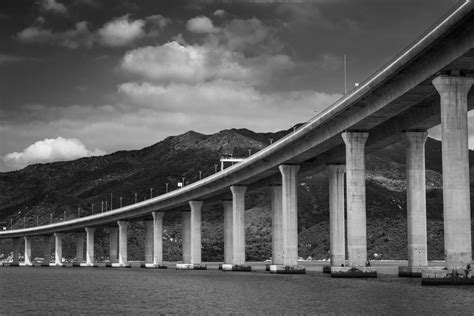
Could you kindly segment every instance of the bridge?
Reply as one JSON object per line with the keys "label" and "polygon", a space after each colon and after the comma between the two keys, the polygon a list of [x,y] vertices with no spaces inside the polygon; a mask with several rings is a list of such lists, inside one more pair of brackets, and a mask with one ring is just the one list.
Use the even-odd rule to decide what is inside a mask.
{"label": "bridge", "polygon": [[[298,264],[297,187],[299,178],[329,170],[331,275],[335,277],[375,277],[378,271],[368,265],[367,254],[365,168],[365,155],[400,141],[406,142],[407,180],[408,267],[400,268],[400,275],[422,276],[423,282],[473,283],[468,146],[467,112],[474,106],[473,94],[469,92],[474,80],[474,13],[472,0],[466,0],[450,12],[402,52],[359,86],[291,133],[237,164],[189,185],[145,201],[106,212],[53,224],[0,232],[0,239],[11,238],[13,242],[13,265],[18,265],[20,238],[25,241],[25,265],[31,265],[31,237],[55,235],[55,265],[62,265],[62,233],[77,233],[77,263],[83,266],[95,266],[94,249],[94,232],[97,227],[110,227],[110,258],[112,266],[123,267],[129,265],[127,258],[127,226],[130,220],[144,220],[146,229],[145,248],[146,267],[160,268],[163,264],[162,225],[165,214],[171,212],[182,212],[183,234],[183,263],[177,268],[192,269],[204,268],[201,259],[201,216],[204,204],[221,203],[224,214],[224,259],[223,270],[245,271],[250,269],[245,260],[245,233],[244,224],[246,191],[270,190],[272,215],[272,261],[270,271],[276,273],[304,273],[304,267]],[[445,248],[445,268],[439,269],[428,268],[424,147],[428,129],[441,123],[442,133],[443,191]],[[86,257],[84,261],[84,237],[86,241]],[[345,204],[347,208],[347,219],[344,215]],[[49,263],[49,252],[45,259]],[[347,236],[347,257],[345,241]]]}

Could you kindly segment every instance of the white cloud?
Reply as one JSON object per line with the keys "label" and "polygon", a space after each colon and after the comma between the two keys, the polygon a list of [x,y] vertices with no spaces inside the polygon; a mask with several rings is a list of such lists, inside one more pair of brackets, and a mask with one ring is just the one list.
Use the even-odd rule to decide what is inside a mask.
{"label": "white cloud", "polygon": [[80,47],[91,47],[93,43],[93,34],[89,30],[86,20],[75,24],[74,29],[68,30],[61,32],[54,32],[49,29],[45,29],[40,26],[32,26],[23,30],[17,34],[17,38],[21,41],[27,43],[44,43],[53,45],[57,45],[72,49]]}
{"label": "white cloud", "polygon": [[59,137],[55,139],[45,139],[41,141],[38,141],[24,149],[22,152],[15,152],[7,154],[3,158],[4,163],[8,166],[14,169],[19,169],[34,163],[43,163],[47,162],[71,160],[91,156],[105,155],[105,152],[97,149],[93,151],[87,150],[80,140],[73,138],[67,139]]}
{"label": "white cloud", "polygon": [[128,14],[114,20],[107,22],[102,28],[98,30],[97,34],[98,34],[100,43],[106,46],[111,46],[113,47],[129,45],[138,39],[143,37],[145,34],[144,28],[145,24],[145,21],[140,19],[134,21],[130,21]]}
{"label": "white cloud", "polygon": [[208,17],[203,16],[199,16],[188,20],[186,26],[188,31],[196,33],[204,33],[202,34],[210,33],[214,33],[219,31],[219,28],[216,28]]}
{"label": "white cloud", "polygon": [[219,10],[214,11],[213,15],[216,16],[220,17],[224,17],[226,14],[227,13],[223,10],[221,9],[217,9]]}
{"label": "white cloud", "polygon": [[121,65],[123,69],[129,72],[137,74],[151,80],[163,82],[200,82],[219,78],[224,79],[240,79],[247,76],[247,69],[243,68],[236,60],[237,56],[232,52],[219,49],[213,49],[203,46],[186,46],[182,45],[177,42],[171,42],[166,44],[157,46],[149,46],[128,51],[124,57]]}
{"label": "white cloud", "polygon": [[55,0],[42,0],[40,4],[40,6],[41,10],[46,11],[63,14],[65,14],[67,13],[67,9],[66,8],[62,3],[58,2]]}

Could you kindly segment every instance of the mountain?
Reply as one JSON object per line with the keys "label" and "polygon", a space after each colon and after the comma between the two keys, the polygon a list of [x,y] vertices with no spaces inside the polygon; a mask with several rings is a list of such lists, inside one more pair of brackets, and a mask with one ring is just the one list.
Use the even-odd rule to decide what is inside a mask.
{"label": "mountain", "polygon": [[[215,172],[221,156],[231,154],[235,157],[243,157],[258,151],[292,131],[288,130],[275,133],[258,133],[245,129],[229,129],[210,135],[190,131],[181,135],[169,137],[158,143],[140,150],[122,151],[99,157],[89,157],[73,161],[31,165],[19,171],[0,173],[0,221],[7,226],[20,227],[48,223],[51,215],[54,221],[73,218],[101,211],[105,208],[117,208],[120,204],[127,205],[165,192],[167,184],[170,191],[175,189],[178,182],[190,183],[198,180],[200,171],[203,177]],[[367,213],[368,253],[378,258],[406,258],[405,145],[398,142],[367,157]],[[328,225],[328,175],[324,172],[301,180],[299,188],[299,220],[300,256],[322,259],[328,257],[329,244]],[[443,257],[442,203],[441,150],[440,142],[428,138],[426,149],[429,255],[431,259]],[[271,216],[268,193],[248,193],[246,204],[247,256],[249,260],[262,260],[271,257]],[[216,206],[203,213],[203,260],[222,260],[223,250],[222,209]],[[179,214],[170,213],[165,216],[164,231],[164,256],[166,260],[181,260],[181,230]],[[134,221],[130,226],[129,243],[129,259],[135,260],[143,259],[143,223]],[[96,254],[98,258],[106,258],[108,251],[108,234],[106,228],[96,230]],[[65,257],[74,257],[74,236],[66,234],[63,248]],[[0,254],[9,252],[11,247],[10,241],[2,241],[0,245]],[[42,256],[40,239],[36,238],[33,255]]]}

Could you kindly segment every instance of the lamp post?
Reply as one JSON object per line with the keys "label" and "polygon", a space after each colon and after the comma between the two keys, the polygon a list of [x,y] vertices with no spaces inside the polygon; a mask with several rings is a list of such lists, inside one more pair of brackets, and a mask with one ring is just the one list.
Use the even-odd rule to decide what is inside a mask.
{"label": "lamp post", "polygon": [[169,189],[169,183],[166,183],[166,193],[168,193]]}
{"label": "lamp post", "polygon": [[182,177],[182,185],[184,188],[185,184],[185,177]]}
{"label": "lamp post", "polygon": [[91,204],[92,212],[93,215],[94,213],[94,204]]}
{"label": "lamp post", "polygon": [[108,211],[108,202],[106,199],[105,204],[105,211]]}
{"label": "lamp post", "polygon": [[153,188],[150,188],[150,198],[153,198]]}
{"label": "lamp post", "polygon": [[248,148],[249,158],[251,155],[251,151],[253,150],[249,149]]}
{"label": "lamp post", "polygon": [[[54,214],[50,213],[50,223],[53,223],[53,215]],[[80,208],[79,207],[79,209],[80,209]]]}
{"label": "lamp post", "polygon": [[113,194],[111,191],[110,198],[110,210],[114,209],[113,208]]}
{"label": "lamp post", "polygon": [[202,178],[202,172],[203,171],[199,170],[199,180],[203,179]]}
{"label": "lamp post", "polygon": [[120,197],[119,201],[120,199],[120,208],[122,208],[122,197]]}
{"label": "lamp post", "polygon": [[63,219],[65,222],[66,220],[66,210],[64,210]]}
{"label": "lamp post", "polygon": [[133,193],[135,194],[135,203],[137,203],[137,192]]}
{"label": "lamp post", "polygon": [[104,203],[105,202],[101,201],[101,211],[103,214],[104,210]]}

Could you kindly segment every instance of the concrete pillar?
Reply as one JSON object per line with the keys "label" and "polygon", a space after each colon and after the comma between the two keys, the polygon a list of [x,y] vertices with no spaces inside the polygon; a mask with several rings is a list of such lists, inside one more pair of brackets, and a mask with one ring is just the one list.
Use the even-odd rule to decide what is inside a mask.
{"label": "concrete pillar", "polygon": [[94,252],[94,236],[95,228],[93,227],[87,227],[85,228],[86,232],[86,265],[89,266],[93,266],[94,264],[95,259]]}
{"label": "concrete pillar", "polygon": [[154,221],[150,220],[146,220],[142,222],[144,222],[145,232],[145,248],[144,246],[145,254],[145,263],[153,263],[153,242],[154,230],[153,225],[154,227]]}
{"label": "concrete pillar", "polygon": [[222,201],[224,210],[224,263],[231,264],[233,255],[232,248],[232,236],[233,232],[232,227],[233,216],[232,201],[230,200]]}
{"label": "concrete pillar", "polygon": [[272,265],[284,265],[283,235],[282,206],[282,185],[271,185],[271,199],[272,221]]}
{"label": "concrete pillar", "polygon": [[163,230],[163,220],[164,212],[152,212],[153,219],[153,265],[163,265],[163,242],[162,238]]}
{"label": "concrete pillar", "polygon": [[24,265],[26,266],[30,266],[32,265],[31,256],[31,237],[25,236],[24,239],[25,243],[24,256]]}
{"label": "concrete pillar", "polygon": [[279,169],[282,175],[282,220],[283,242],[283,264],[286,266],[297,266],[298,262],[298,229],[297,206],[297,188],[298,180],[297,175],[300,167],[297,165],[280,165]]}
{"label": "concrete pillar", "polygon": [[407,197],[407,221],[408,243],[408,267],[425,267],[428,265],[427,256],[427,235],[426,212],[425,162],[425,144],[428,133],[425,131],[420,132],[406,132],[405,136],[407,143],[406,149]]}
{"label": "concrete pillar", "polygon": [[43,236],[43,260],[41,264],[43,266],[48,266],[50,265],[51,249],[51,236],[47,235],[49,236]]}
{"label": "concrete pillar", "polygon": [[245,186],[230,186],[233,198],[232,202],[233,207],[232,222],[232,252],[233,250],[232,263],[234,265],[244,265],[245,261],[245,194],[247,187]]}
{"label": "concrete pillar", "polygon": [[191,231],[191,213],[189,212],[182,212],[182,239],[183,237],[182,246],[183,263],[190,264],[191,262],[191,234],[190,229]]}
{"label": "concrete pillar", "polygon": [[76,263],[82,263],[84,260],[84,235],[83,233],[79,233],[77,234],[76,245]]}
{"label": "concrete pillar", "polygon": [[62,234],[60,233],[54,233],[55,241],[55,265],[62,265]]}
{"label": "concrete pillar", "polygon": [[433,83],[440,95],[441,115],[442,155],[443,186],[444,230],[445,256],[446,268],[451,269],[465,268],[472,260],[471,227],[470,200],[469,163],[468,142],[467,103],[467,95],[474,82],[474,78],[462,77],[438,76]]}
{"label": "concrete pillar", "polygon": [[345,264],[345,229],[344,206],[345,199],[344,194],[344,181],[345,165],[339,165],[336,164],[332,165],[328,165],[329,179],[329,204],[330,226],[330,258],[332,267],[339,267]]}
{"label": "concrete pillar", "polygon": [[349,265],[352,267],[365,267],[367,262],[367,245],[366,222],[366,198],[365,175],[365,144],[369,134],[365,132],[346,132],[341,134],[346,146],[346,175],[347,197],[347,236]]}
{"label": "concrete pillar", "polygon": [[118,261],[118,227],[109,227],[109,259],[110,263],[117,263]]}
{"label": "concrete pillar", "polygon": [[201,217],[203,201],[190,201],[189,203],[191,210],[190,232],[191,236],[191,264],[201,264]]}
{"label": "concrete pillar", "polygon": [[117,221],[119,228],[119,257],[118,255],[119,261],[119,265],[126,265],[128,264],[128,260],[127,255],[128,255],[127,250],[127,241],[128,243],[127,233],[128,221]]}
{"label": "concrete pillar", "polygon": [[19,265],[19,261],[20,243],[20,238],[12,238],[13,248],[13,253],[11,266],[17,266]]}

